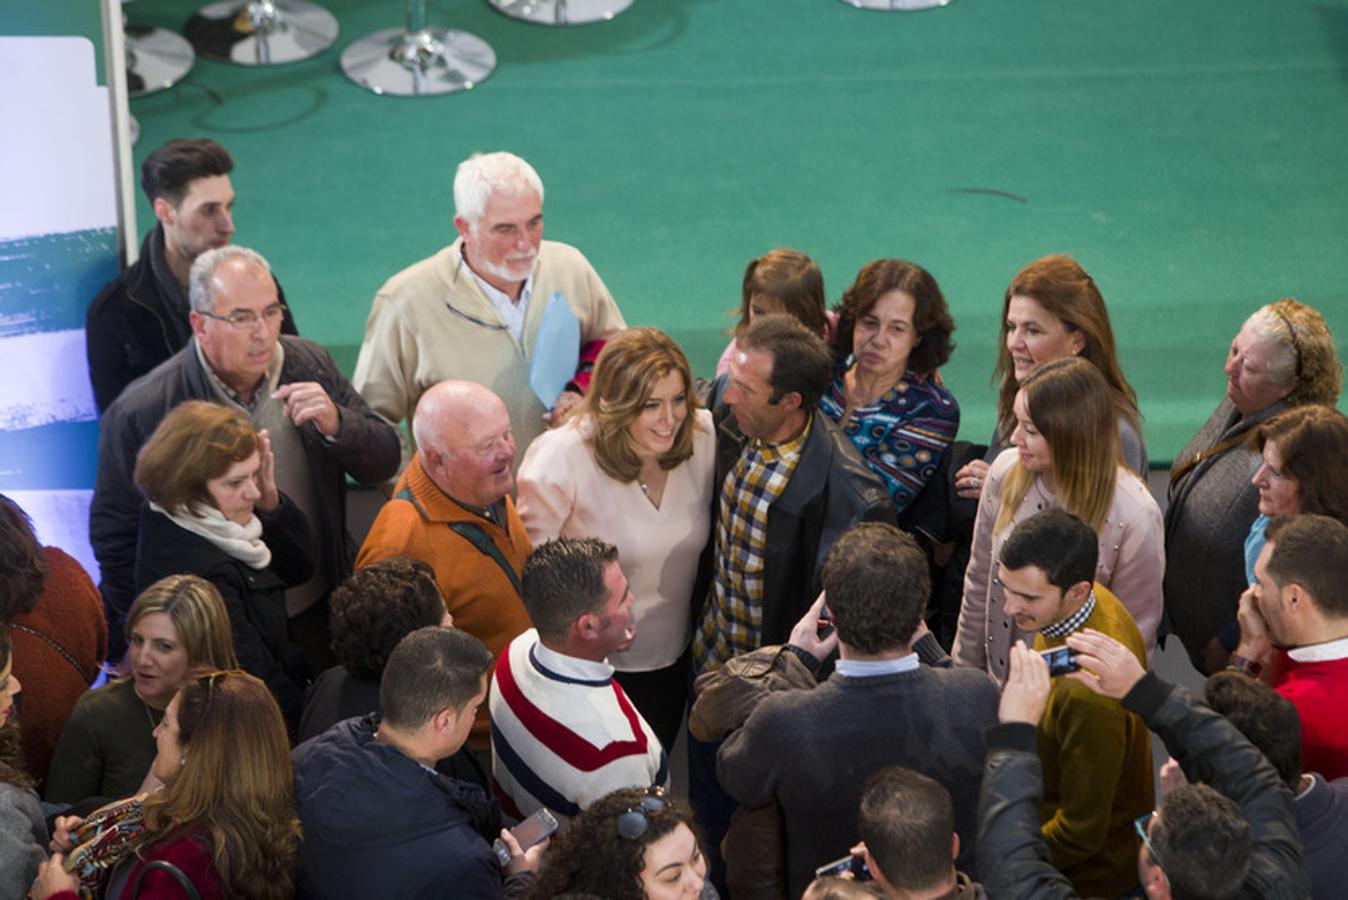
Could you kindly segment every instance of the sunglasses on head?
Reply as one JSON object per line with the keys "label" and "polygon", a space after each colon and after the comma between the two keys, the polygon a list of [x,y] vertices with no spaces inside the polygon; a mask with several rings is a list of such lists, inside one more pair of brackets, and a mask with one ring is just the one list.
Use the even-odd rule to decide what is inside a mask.
{"label": "sunglasses on head", "polygon": [[637,806],[629,808],[617,817],[616,823],[619,836],[627,840],[637,840],[645,834],[649,827],[649,816],[664,810],[667,806],[664,788],[660,786],[649,787]]}

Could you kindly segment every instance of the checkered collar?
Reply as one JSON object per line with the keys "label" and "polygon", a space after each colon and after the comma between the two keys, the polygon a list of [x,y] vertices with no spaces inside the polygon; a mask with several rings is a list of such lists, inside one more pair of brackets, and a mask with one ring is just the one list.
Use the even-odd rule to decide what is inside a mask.
{"label": "checkered collar", "polygon": [[770,443],[757,438],[750,438],[748,445],[750,452],[759,458],[762,463],[769,465],[797,454],[801,451],[813,424],[812,413],[802,432],[791,441],[779,444]]}
{"label": "checkered collar", "polygon": [[1096,598],[1092,590],[1086,602],[1073,614],[1065,619],[1041,629],[1040,633],[1045,637],[1056,638],[1063,637],[1081,628],[1089,618],[1096,606]]}

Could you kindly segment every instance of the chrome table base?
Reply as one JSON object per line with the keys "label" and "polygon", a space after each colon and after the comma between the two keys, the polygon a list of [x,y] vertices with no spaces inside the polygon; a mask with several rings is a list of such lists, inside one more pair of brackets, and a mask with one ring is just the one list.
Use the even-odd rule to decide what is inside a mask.
{"label": "chrome table base", "polygon": [[474,34],[450,29],[426,27],[413,31],[406,28],[392,28],[373,33],[350,44],[341,54],[341,66],[345,74],[358,84],[376,93],[404,96],[428,96],[451,93],[471,89],[491,74],[496,65],[496,55],[491,46]]}
{"label": "chrome table base", "polygon": [[200,55],[213,59],[249,66],[276,65],[308,59],[324,51],[335,42],[339,31],[338,21],[327,9],[307,0],[255,0],[242,4],[234,0],[207,4],[194,14],[185,28],[185,35]]}
{"label": "chrome table base", "polygon": [[489,4],[504,15],[541,25],[554,26],[578,25],[611,19],[631,6],[634,0],[488,0]]}

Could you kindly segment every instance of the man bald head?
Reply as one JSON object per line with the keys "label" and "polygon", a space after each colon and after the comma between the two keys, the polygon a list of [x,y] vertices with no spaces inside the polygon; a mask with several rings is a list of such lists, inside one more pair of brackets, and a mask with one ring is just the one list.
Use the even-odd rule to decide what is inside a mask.
{"label": "man bald head", "polygon": [[427,390],[418,401],[413,422],[413,429],[423,469],[439,489],[461,504],[485,508],[501,500],[513,487],[511,468],[515,455],[515,445],[508,413],[504,404],[496,394],[482,385],[465,381],[444,381]]}

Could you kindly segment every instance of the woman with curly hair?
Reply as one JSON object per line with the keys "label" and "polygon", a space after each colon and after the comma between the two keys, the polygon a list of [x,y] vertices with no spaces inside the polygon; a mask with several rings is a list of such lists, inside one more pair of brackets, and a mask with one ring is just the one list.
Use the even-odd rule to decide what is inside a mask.
{"label": "woman with curly hair", "polygon": [[556,537],[597,537],[618,547],[624,573],[629,579],[639,628],[630,647],[609,657],[620,685],[669,752],[682,722],[685,702],[694,583],[701,554],[710,533],[716,441],[710,412],[699,409],[686,356],[670,337],[652,328],[632,328],[610,338],[599,357],[581,413],[566,425],[541,435],[531,444],[520,467],[518,481],[519,515],[535,547]]}
{"label": "woman with curly hair", "polygon": [[[293,801],[292,773],[286,728],[279,708],[266,686],[251,675],[235,670],[190,677],[170,704],[155,734],[158,750],[151,770],[166,786],[163,790],[106,808],[84,820],[58,817],[54,846],[61,850],[42,866],[31,894],[37,900],[51,897],[74,900],[84,877],[103,885],[100,895],[115,900],[143,897],[181,897],[185,879],[203,900],[227,897],[283,900],[294,895],[294,870],[301,832]],[[102,838],[110,828],[120,828],[122,839],[112,850],[85,850],[102,846]],[[79,876],[65,871],[65,853],[72,853]],[[163,861],[169,868],[150,866]]]}
{"label": "woman with curly hair", "polygon": [[541,870],[530,896],[536,900],[549,900],[560,895],[578,895],[613,900],[682,900],[717,897],[706,877],[707,864],[701,850],[690,807],[666,794],[662,788],[618,790],[598,800],[569,823],[544,854]]}
{"label": "woman with curly hair", "polygon": [[959,430],[959,404],[935,374],[952,354],[954,324],[936,279],[922,267],[904,260],[882,259],[866,264],[844,294],[832,348],[839,361],[833,379],[820,404],[821,411],[840,426],[866,462],[885,485],[901,514],[924,488]]}

